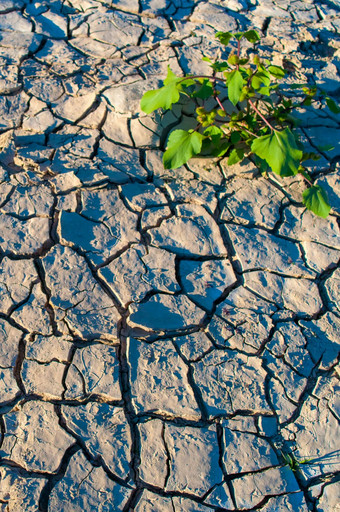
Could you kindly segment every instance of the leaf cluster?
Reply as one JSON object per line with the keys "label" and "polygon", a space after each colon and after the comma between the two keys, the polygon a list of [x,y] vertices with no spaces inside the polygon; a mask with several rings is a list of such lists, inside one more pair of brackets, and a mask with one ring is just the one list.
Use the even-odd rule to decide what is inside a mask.
{"label": "leaf cluster", "polygon": [[282,67],[272,64],[270,60],[260,57],[257,51],[250,57],[241,57],[241,42],[245,39],[255,46],[261,39],[255,30],[231,34],[230,32],[217,32],[216,36],[222,45],[228,46],[231,40],[236,41],[237,49],[231,52],[226,60],[213,62],[207,57],[203,57],[204,61],[209,62],[212,70],[211,76],[201,75],[190,75],[178,78],[168,66],[168,72],[161,88],[146,92],[141,99],[141,109],[148,114],[160,108],[167,110],[180,101],[180,97],[186,97],[195,103],[195,113],[196,127],[190,130],[174,129],[169,135],[163,161],[165,168],[174,169],[188,162],[192,157],[200,155],[227,158],[228,165],[233,165],[247,158],[252,159],[263,173],[270,170],[282,177],[287,177],[302,174],[308,186],[301,196],[303,204],[317,215],[326,219],[331,209],[325,190],[319,184],[314,184],[303,163],[305,160],[321,158],[318,154],[304,151],[295,129],[299,121],[293,116],[296,109],[309,105],[321,97],[329,109],[334,113],[339,113],[340,109],[333,99],[315,87],[311,87],[305,84],[295,84],[289,87],[293,89],[300,89],[303,97],[296,100],[282,94],[279,88],[279,83],[287,74]]}

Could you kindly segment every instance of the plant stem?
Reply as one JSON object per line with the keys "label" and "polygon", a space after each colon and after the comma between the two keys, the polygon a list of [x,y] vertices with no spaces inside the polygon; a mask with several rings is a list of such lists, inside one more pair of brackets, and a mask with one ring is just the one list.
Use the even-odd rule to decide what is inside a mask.
{"label": "plant stem", "polygon": [[261,113],[249,98],[248,101],[250,105],[253,109],[265,123],[271,130],[272,131],[274,131],[274,129],[273,127]]}
{"label": "plant stem", "polygon": [[236,124],[236,126],[240,128],[240,129],[245,131],[256,138],[257,136],[256,134],[249,130],[249,129],[245,127],[241,124]]}
{"label": "plant stem", "polygon": [[223,105],[219,99],[217,95],[216,94],[215,99],[220,107],[225,113],[226,111]]}
{"label": "plant stem", "polygon": [[[241,124],[240,123],[236,123],[235,125],[238,129],[246,131],[246,132],[255,137],[257,137],[257,135],[247,128]],[[214,123],[219,123],[225,126],[228,124],[226,122],[221,120],[215,119]],[[230,128],[229,131],[231,132]],[[223,128],[223,127],[224,126],[220,127]],[[225,131],[224,133],[226,133]]]}
{"label": "plant stem", "polygon": [[225,79],[220,78],[215,76],[213,77],[209,75],[189,75],[187,76],[182,78],[179,82],[180,83],[186,80],[190,79],[194,80],[203,78],[211,80],[223,82],[225,85]]}
{"label": "plant stem", "polygon": [[[237,48],[237,56],[239,60],[240,57],[240,51],[241,47],[240,44],[241,46],[240,40],[238,40],[237,45],[238,45]],[[236,66],[237,71],[239,71],[239,67],[240,67],[239,63],[237,63]]]}
{"label": "plant stem", "polygon": [[305,177],[305,174],[301,172],[298,173],[301,174],[307,183],[311,186],[313,186],[313,184],[309,178],[308,179],[306,175]]}
{"label": "plant stem", "polygon": [[258,65],[256,65],[256,67],[254,71],[252,73],[247,82],[247,86],[249,87],[252,79],[254,75],[255,75],[258,70]]}

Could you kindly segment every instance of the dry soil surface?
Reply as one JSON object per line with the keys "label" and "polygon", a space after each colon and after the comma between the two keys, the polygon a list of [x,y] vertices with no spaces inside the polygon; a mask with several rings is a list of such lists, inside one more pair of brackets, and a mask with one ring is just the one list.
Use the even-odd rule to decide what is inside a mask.
{"label": "dry soil surface", "polygon": [[227,167],[224,161],[195,160],[174,171],[164,171],[161,151],[169,128],[187,119],[185,113],[145,116],[138,106],[144,91],[160,86],[169,66],[178,74],[208,71],[202,56],[220,57],[221,48],[214,36],[216,30],[232,32],[254,28],[262,35],[261,50],[289,71],[289,81],[317,83],[339,101],[340,41],[340,2],[336,0],[62,0],[40,1],[0,0],[0,18],[0,510],[4,512],[218,512],[245,511],[278,512],[334,512],[340,510],[339,399],[340,266],[339,205],[340,117],[316,106],[301,112],[301,136],[312,150],[329,142],[335,146],[331,152],[320,151],[321,160],[311,163],[311,172],[327,190],[334,209],[326,221],[310,214],[300,203],[301,182],[260,177],[252,164]]}

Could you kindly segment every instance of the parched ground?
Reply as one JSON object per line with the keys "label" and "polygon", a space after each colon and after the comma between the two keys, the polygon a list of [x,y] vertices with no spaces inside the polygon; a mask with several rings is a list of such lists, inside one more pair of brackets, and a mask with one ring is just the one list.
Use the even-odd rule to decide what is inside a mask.
{"label": "parched ground", "polygon": [[207,71],[201,56],[219,57],[221,48],[214,38],[216,30],[232,32],[254,28],[263,36],[260,49],[289,71],[289,81],[317,83],[338,102],[340,89],[340,2],[336,0],[121,0],[54,0],[48,1],[0,0],[0,511],[5,512],[214,512],[245,511],[278,512],[335,512],[340,510],[339,390],[340,272],[339,202],[340,118],[320,106],[301,112],[301,137],[312,150],[331,142],[333,151],[320,151],[321,160],[311,163],[312,174],[327,188],[333,209],[327,221],[311,215],[300,203],[301,181],[294,179],[285,183],[259,176],[252,164],[227,167],[224,161],[194,160],[176,171],[164,171],[160,150],[171,127],[186,120],[186,113],[146,116],[138,108],[144,91],[160,86],[168,65],[178,74]]}

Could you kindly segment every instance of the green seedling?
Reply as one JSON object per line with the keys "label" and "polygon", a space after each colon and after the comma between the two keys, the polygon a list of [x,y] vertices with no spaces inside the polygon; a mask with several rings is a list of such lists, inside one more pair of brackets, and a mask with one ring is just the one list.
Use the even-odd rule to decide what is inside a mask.
{"label": "green seedling", "polygon": [[321,99],[334,114],[340,113],[340,109],[333,99],[315,88],[305,84],[291,85],[290,89],[301,91],[295,100],[296,94],[285,95],[280,91],[278,82],[286,76],[285,70],[256,54],[250,58],[241,57],[241,41],[245,39],[256,45],[261,39],[255,30],[248,31],[232,34],[228,32],[217,32],[216,36],[222,45],[227,46],[232,39],[237,41],[237,51],[231,53],[226,61],[213,62],[207,57],[202,58],[212,67],[212,76],[203,75],[179,77],[174,74],[170,68],[161,88],[146,92],[141,99],[141,109],[148,114],[158,109],[170,109],[185,97],[191,98],[195,105],[194,119],[197,125],[191,129],[175,129],[170,132],[163,158],[163,164],[166,169],[175,169],[188,162],[191,158],[199,155],[226,158],[228,165],[233,165],[247,158],[251,159],[265,175],[270,170],[282,177],[302,175],[307,185],[302,195],[302,201],[305,207],[321,217],[326,218],[331,210],[325,190],[318,184],[314,183],[303,162],[320,158],[317,153],[305,152],[295,129],[299,121],[293,116],[296,109],[310,105],[315,101]]}
{"label": "green seedling", "polygon": [[301,469],[300,467],[301,465],[310,463],[314,460],[312,459],[303,459],[299,460],[293,455],[287,454],[289,453],[284,453],[281,451],[286,466],[290,466],[288,467],[294,472],[295,472]]}

